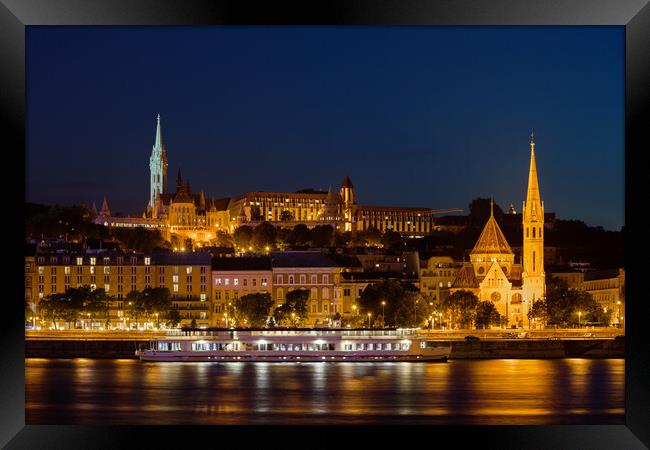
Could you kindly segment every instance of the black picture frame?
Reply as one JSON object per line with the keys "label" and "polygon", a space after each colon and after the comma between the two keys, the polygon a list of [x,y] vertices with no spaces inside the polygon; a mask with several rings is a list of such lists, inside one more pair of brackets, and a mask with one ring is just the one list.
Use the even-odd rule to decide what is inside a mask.
{"label": "black picture frame", "polygon": [[646,147],[650,82],[650,7],[647,0],[576,0],[560,2],[537,0],[467,0],[449,1],[381,0],[284,3],[274,2],[255,4],[244,1],[170,0],[0,0],[0,117],[3,140],[6,223],[5,241],[17,243],[4,273],[13,290],[4,300],[5,317],[0,344],[2,348],[0,414],[0,445],[10,448],[77,448],[132,447],[144,437],[147,447],[193,445],[203,439],[216,445],[226,445],[227,439],[245,446],[256,438],[262,444],[274,442],[312,446],[313,439],[339,446],[347,437],[339,437],[340,427],[309,431],[299,438],[289,439],[283,427],[226,428],[220,427],[126,427],[25,426],[24,371],[24,326],[20,309],[23,295],[24,257],[21,238],[24,232],[24,180],[21,176],[25,168],[25,27],[51,25],[358,25],[368,26],[389,25],[595,25],[624,26],[626,47],[625,66],[625,226],[627,235],[626,254],[627,301],[626,322],[626,425],[563,426],[420,427],[416,429],[368,428],[350,430],[368,446],[394,439],[396,444],[423,445],[418,439],[443,444],[445,437],[457,446],[471,442],[489,448],[643,448],[650,445],[650,406],[647,383],[650,378],[649,350],[647,345],[648,327],[642,322],[648,315],[648,302],[642,301],[639,266],[629,263],[637,253],[643,255],[643,236],[636,236],[634,216],[645,211],[644,194],[637,189],[644,165],[640,159]]}

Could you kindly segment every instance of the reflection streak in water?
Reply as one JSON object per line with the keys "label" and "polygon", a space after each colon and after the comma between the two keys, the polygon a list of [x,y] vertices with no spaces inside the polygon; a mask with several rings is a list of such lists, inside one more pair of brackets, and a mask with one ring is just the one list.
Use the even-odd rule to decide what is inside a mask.
{"label": "reflection streak in water", "polygon": [[487,424],[624,423],[624,359],[596,360],[569,359],[559,360],[453,360],[446,363],[221,363],[142,363],[130,360],[64,360],[26,359],[26,420],[28,424],[76,423],[81,424],[148,424],[325,423],[376,423],[384,421],[403,423]]}

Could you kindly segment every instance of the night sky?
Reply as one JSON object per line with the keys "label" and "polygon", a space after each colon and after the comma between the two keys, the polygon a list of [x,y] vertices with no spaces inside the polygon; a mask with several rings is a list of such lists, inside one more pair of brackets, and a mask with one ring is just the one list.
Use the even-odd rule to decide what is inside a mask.
{"label": "night sky", "polygon": [[154,143],[156,114],[160,113],[169,162],[168,186],[174,188],[179,166],[194,190],[204,189],[210,196],[227,197],[254,190],[293,191],[304,188],[326,189],[330,183],[337,189],[345,175],[350,175],[361,204],[467,209],[472,198],[493,196],[504,210],[512,202],[519,212],[526,193],[530,131],[534,128],[540,188],[547,212],[616,230],[624,224],[624,27],[299,27],[27,27],[27,201],[51,204],[98,203],[107,195],[112,212],[141,215],[149,199],[149,157]]}

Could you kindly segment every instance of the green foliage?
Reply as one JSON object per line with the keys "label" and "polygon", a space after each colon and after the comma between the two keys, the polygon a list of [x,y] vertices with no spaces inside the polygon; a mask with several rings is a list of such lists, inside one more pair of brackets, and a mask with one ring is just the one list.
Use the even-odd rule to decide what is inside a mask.
{"label": "green foliage", "polygon": [[245,225],[239,227],[234,231],[232,239],[233,243],[236,247],[237,250],[243,248],[247,250],[252,245],[253,229],[252,227]]}
{"label": "green foliage", "polygon": [[498,326],[501,322],[501,317],[496,308],[494,304],[490,301],[480,301],[476,307],[476,316],[475,323],[477,328],[488,328],[492,325],[496,325]]}
{"label": "green foliage", "polygon": [[214,241],[215,245],[221,247],[231,247],[233,244],[233,240],[229,234],[223,231],[217,231]]}
{"label": "green foliage", "polygon": [[253,327],[261,327],[265,325],[269,316],[269,312],[274,303],[269,293],[255,293],[242,296],[234,301],[234,304],[238,315],[237,320],[240,324],[246,320],[246,324]]}
{"label": "green foliage", "polygon": [[334,240],[334,230],[332,226],[328,225],[318,225],[313,228],[310,233],[311,237],[311,243],[313,247],[328,247],[332,245]]}
{"label": "green foliage", "polygon": [[162,248],[168,246],[159,230],[150,230],[141,227],[127,228],[116,227],[109,229],[110,236],[119,242],[122,250],[133,251],[141,253],[151,253],[155,247]]}
{"label": "green foliage", "polygon": [[276,228],[267,221],[263,221],[258,225],[254,228],[252,236],[251,244],[255,250],[260,252],[265,251],[266,247],[270,247],[268,248],[271,249],[275,248],[276,242]]}
{"label": "green foliage", "polygon": [[289,241],[291,245],[296,246],[304,246],[308,245],[311,239],[311,234],[308,228],[305,224],[298,224],[291,229],[291,233]]}
{"label": "green foliage", "polygon": [[457,324],[462,328],[470,328],[472,324],[476,319],[477,308],[479,301],[475,294],[470,291],[464,290],[459,290],[448,296],[442,303],[443,308],[450,313],[452,319],[452,323]]}
{"label": "green foliage", "polygon": [[[385,310],[385,326],[392,327],[418,327],[429,317],[430,309],[427,303],[414,285],[404,285],[396,280],[386,280],[378,283],[369,284],[363,291],[359,300],[360,308],[359,314],[365,318],[367,326],[367,314],[371,312],[371,323],[374,318],[380,318]],[[378,324],[382,324],[381,318]]]}
{"label": "green foliage", "polygon": [[165,314],[164,319],[166,326],[171,328],[176,327],[180,324],[181,320],[181,316],[178,310],[176,309],[171,309]]}
{"label": "green foliage", "polygon": [[535,302],[529,313],[529,319],[536,319],[546,325],[555,325],[563,328],[576,326],[580,323],[597,322],[603,325],[608,325],[611,320],[612,311],[604,311],[587,291],[568,288],[566,281],[552,277],[547,285],[545,300],[540,300]]}
{"label": "green foliage", "polygon": [[400,234],[391,230],[387,230],[383,235],[380,240],[380,241],[384,248],[394,250],[403,248],[403,241]]}
{"label": "green foliage", "polygon": [[290,325],[298,324],[302,321],[307,318],[308,312],[308,307],[309,291],[306,289],[297,289],[291,291],[286,294],[285,302],[280,306],[275,308],[273,315],[278,323],[284,325]]}

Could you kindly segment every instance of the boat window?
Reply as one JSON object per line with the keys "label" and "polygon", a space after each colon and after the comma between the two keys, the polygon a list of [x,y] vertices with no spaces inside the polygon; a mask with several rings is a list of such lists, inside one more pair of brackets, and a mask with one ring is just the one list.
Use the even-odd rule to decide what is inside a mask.
{"label": "boat window", "polygon": [[426,349],[426,343],[425,341],[421,341],[420,344],[420,348],[424,349],[425,347]]}

